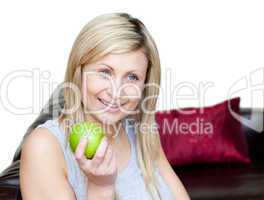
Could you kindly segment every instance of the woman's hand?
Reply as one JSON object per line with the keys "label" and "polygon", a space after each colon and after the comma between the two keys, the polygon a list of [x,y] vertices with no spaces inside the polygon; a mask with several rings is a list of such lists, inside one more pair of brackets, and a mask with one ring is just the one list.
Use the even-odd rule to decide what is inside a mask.
{"label": "woman's hand", "polygon": [[95,191],[93,194],[102,192],[105,195],[110,195],[114,194],[114,188],[115,182],[117,175],[117,167],[115,154],[113,150],[112,144],[109,144],[108,140],[105,136],[101,141],[101,142],[93,158],[91,159],[87,159],[84,154],[85,149],[87,142],[89,146],[89,142],[86,138],[82,138],[76,149],[75,153],[75,157],[80,167],[85,174],[88,178],[88,189]]}

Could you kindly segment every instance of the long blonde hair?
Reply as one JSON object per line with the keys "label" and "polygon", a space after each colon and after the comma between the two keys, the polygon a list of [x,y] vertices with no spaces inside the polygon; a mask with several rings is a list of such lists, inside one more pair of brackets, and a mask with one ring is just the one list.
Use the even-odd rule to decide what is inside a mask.
{"label": "long blonde hair", "polygon": [[[124,53],[143,48],[148,60],[148,66],[145,84],[152,83],[159,86],[160,84],[160,65],[159,54],[155,42],[143,23],[138,19],[126,13],[108,13],[96,17],[86,24],[80,32],[73,45],[69,58],[66,72],[64,82],[75,84],[81,92],[81,83],[82,67],[87,64],[95,61],[110,53]],[[161,199],[157,179],[154,172],[155,170],[155,162],[159,156],[160,140],[157,130],[152,130],[152,133],[146,134],[142,133],[140,129],[135,129],[136,133],[137,151],[138,163],[143,175],[144,181],[152,199]],[[145,87],[143,92],[142,99],[146,97],[152,97],[145,104],[145,108],[152,114],[143,112],[142,107],[139,107],[139,113],[135,114],[135,118],[139,123],[148,124],[155,124],[155,112],[157,99],[159,92],[159,87]],[[63,114],[63,127],[67,135],[69,134],[69,125],[64,123],[73,119],[76,122],[84,121],[84,108],[80,105],[75,112],[68,114]],[[81,98],[77,97],[70,88],[64,88],[64,109],[68,110],[77,104],[82,105]]]}

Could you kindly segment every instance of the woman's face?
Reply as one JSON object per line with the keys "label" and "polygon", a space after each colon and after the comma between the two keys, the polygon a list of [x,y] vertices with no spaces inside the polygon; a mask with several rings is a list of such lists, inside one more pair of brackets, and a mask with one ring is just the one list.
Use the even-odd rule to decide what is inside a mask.
{"label": "woman's face", "polygon": [[109,54],[96,62],[84,66],[82,77],[82,98],[85,109],[86,118],[95,121],[99,121],[106,124],[114,124],[128,115],[134,113],[138,110],[137,107],[142,96],[148,65],[148,61],[142,50],[139,50],[122,54]]}

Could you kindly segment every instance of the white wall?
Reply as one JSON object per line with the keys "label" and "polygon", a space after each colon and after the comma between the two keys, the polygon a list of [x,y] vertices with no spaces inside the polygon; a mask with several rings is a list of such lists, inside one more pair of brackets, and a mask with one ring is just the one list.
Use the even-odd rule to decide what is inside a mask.
{"label": "white wall", "polygon": [[[242,87],[249,82],[248,75],[253,76],[252,81],[260,84],[257,91],[252,88],[245,89],[235,94],[241,97],[241,107],[263,107],[263,85],[264,75],[263,71],[264,63],[264,5],[263,1],[224,0],[220,1],[205,0],[199,1],[156,1],[126,1],[122,0],[116,1],[41,1],[10,1],[0,3],[0,81],[4,81],[8,74],[20,70],[27,70],[32,71],[35,67],[35,73],[46,71],[46,80],[42,77],[40,83],[62,82],[70,49],[77,35],[84,24],[97,15],[109,12],[127,12],[142,20],[150,31],[156,41],[160,54],[162,65],[162,90],[173,86],[168,86],[170,78],[178,86],[186,82],[197,88],[201,82],[207,83],[211,82],[214,86],[209,88],[204,97],[205,101],[201,105],[197,98],[178,100],[183,98],[183,94],[192,94],[190,90],[178,90],[182,96],[173,97],[173,102],[167,103],[168,97],[172,96],[172,89],[160,96],[158,110],[176,108],[176,98],[180,107],[189,106],[212,105],[228,98],[228,91],[238,79],[242,81],[237,87]],[[6,106],[6,102],[0,102],[0,117],[2,129],[0,143],[0,172],[8,165],[27,128],[32,122],[41,108],[42,102],[34,103],[34,110],[30,114],[24,115],[13,114]],[[31,80],[25,77],[12,82],[8,90],[9,99],[16,107],[32,107],[34,93]],[[43,94],[44,102],[49,98],[49,92]],[[5,91],[1,87],[1,95]],[[166,72],[172,76],[166,76]]]}

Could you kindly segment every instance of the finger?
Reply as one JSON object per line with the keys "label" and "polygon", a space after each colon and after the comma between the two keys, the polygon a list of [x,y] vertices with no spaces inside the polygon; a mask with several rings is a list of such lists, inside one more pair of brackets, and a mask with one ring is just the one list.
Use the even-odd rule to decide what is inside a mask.
{"label": "finger", "polygon": [[104,155],[108,145],[108,142],[106,137],[104,137],[101,141],[101,142],[95,153],[94,157],[92,158],[91,163],[94,169],[95,168],[96,170],[103,160],[104,156]]}
{"label": "finger", "polygon": [[80,165],[84,165],[86,160],[86,158],[84,154],[86,146],[88,142],[89,141],[85,138],[81,138],[79,144],[78,144],[76,149],[75,152],[75,157],[77,161]]}
{"label": "finger", "polygon": [[109,144],[107,149],[103,160],[100,166],[102,169],[106,169],[108,168],[113,156],[113,151],[112,146],[113,145]]}
{"label": "finger", "polygon": [[108,163],[108,167],[107,171],[110,173],[112,173],[117,170],[116,159],[116,155],[114,151],[113,150],[112,159],[110,161],[109,165]]}

